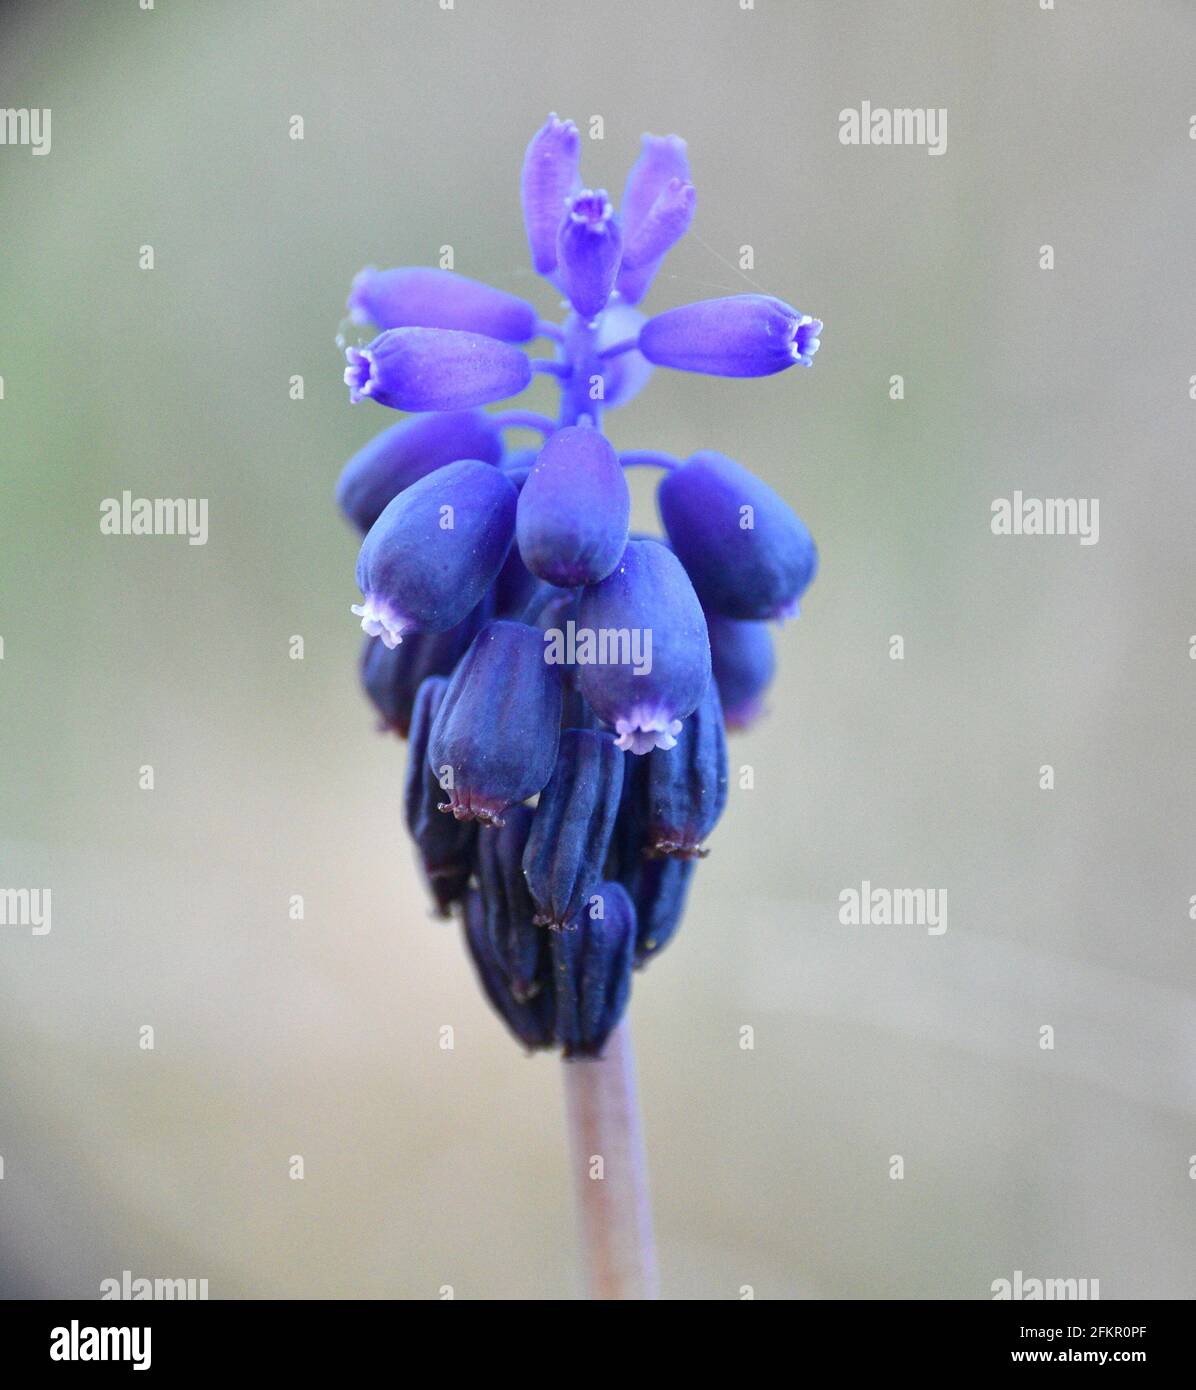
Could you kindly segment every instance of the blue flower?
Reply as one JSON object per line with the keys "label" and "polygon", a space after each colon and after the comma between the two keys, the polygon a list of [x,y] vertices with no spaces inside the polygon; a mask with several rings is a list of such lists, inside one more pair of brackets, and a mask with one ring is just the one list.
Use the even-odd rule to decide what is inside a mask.
{"label": "blue flower", "polygon": [[572,587],[596,583],[608,576],[621,559],[628,536],[631,497],[617,455],[605,436],[592,427],[576,426],[557,430],[544,445],[520,492],[517,510],[516,533],[520,554],[529,571],[555,586]]}
{"label": "blue flower", "polygon": [[514,343],[527,342],[536,336],[538,317],[533,305],[485,284],[445,270],[420,267],[383,270],[368,267],[355,276],[347,306],[351,318],[357,323],[371,323],[380,329],[416,327],[463,330]]}
{"label": "blue flower", "polygon": [[367,397],[392,408],[413,411],[448,411],[483,404],[519,394],[529,383],[532,375],[531,363],[524,353],[498,339],[465,331],[433,328],[407,327],[384,331],[365,348],[347,347],[344,379],[354,404]]}
{"label": "blue flower", "polygon": [[345,466],[337,485],[336,500],[346,518],[365,534],[394,497],[425,475],[455,461],[472,458],[496,465],[504,455],[501,433],[488,414],[478,410],[423,414],[391,425],[362,448]]}
{"label": "blue flower", "polygon": [[426,751],[433,723],[449,684],[443,677],[433,676],[423,681],[414,700],[410,731],[411,753],[406,774],[404,794],[405,822],[417,849],[421,867],[440,915],[447,916],[449,908],[463,897],[471,878],[477,826],[441,816],[438,810],[439,788],[427,764]]}
{"label": "blue flower", "polygon": [[[687,575],[674,553],[657,541],[631,539],[619,564],[606,579],[584,590],[578,611],[579,626],[587,632],[627,634],[624,660],[578,665],[579,689],[600,717],[616,730],[618,747],[640,754],[674,747],[683,719],[697,706],[710,680],[710,651],[704,614]],[[634,661],[637,645],[641,659]]]}
{"label": "blue flower", "polygon": [[712,673],[719,692],[727,730],[748,728],[763,713],[763,695],[774,675],[776,662],[772,636],[767,623],[732,619],[707,611],[707,622],[712,654]]}
{"label": "blue flower", "polygon": [[599,884],[588,902],[564,928],[551,934],[551,950],[554,969],[556,1013],[555,1032],[567,1058],[600,1055],[605,1042],[623,1015],[629,1000],[636,939],[635,907],[623,886],[614,880]]}
{"label": "blue flower", "polygon": [[700,301],[669,310],[648,320],[638,336],[639,351],[652,363],[680,370],[731,377],[753,377],[775,374],[798,364],[809,367],[820,345],[821,322],[792,308],[781,300],[757,294],[743,295]]}
{"label": "blue flower", "polygon": [[537,907],[536,923],[561,928],[579,911],[601,877],[621,799],[625,757],[608,733],[572,728],[562,732],[556,766],[539,799],[523,859],[526,882]]}
{"label": "blue flower", "polygon": [[543,276],[552,273],[557,266],[557,240],[568,197],[579,187],[579,162],[580,138],[576,125],[571,121],[559,121],[555,114],[550,115],[546,124],[532,139],[526,151],[521,178],[521,192],[525,222],[534,269]]}
{"label": "blue flower", "polygon": [[[694,219],[698,200],[684,140],[646,134],[617,208],[605,190],[582,186],[578,127],[552,114],[526,147],[519,188],[532,266],[567,312],[560,323],[542,319],[532,301],[448,271],[420,266],[362,270],[349,291],[350,318],[380,332],[345,349],[350,397],[414,414],[381,433],[347,463],[336,488],[339,507],[364,536],[358,561],[363,683],[385,726],[411,738],[405,798],[406,822],[438,909],[463,911],[465,943],[483,990],[512,1033],[529,1048],[560,1047],[568,1057],[598,1055],[628,1003],[632,971],[666,946],[679,927],[699,856],[728,799],[725,731],[757,718],[776,662],[766,621],[791,615],[817,570],[817,550],[804,524],[773,490],[724,455],[701,451],[685,462],[653,450],[615,453],[602,418],[646,389],[656,367],[730,377],[768,376],[814,362],[822,323],[780,299],[752,292],[645,313],[638,307]],[[627,466],[664,469],[657,500],[666,537],[631,535]],[[522,408],[479,409],[519,395],[540,375],[560,388],[555,418]],[[539,442],[511,442],[511,431],[533,431]]]}
{"label": "blue flower", "polygon": [[567,210],[558,233],[557,256],[562,286],[576,311],[584,320],[592,320],[604,309],[614,287],[622,256],[622,238],[620,226],[605,190],[583,190],[567,202]]}
{"label": "blue flower", "polygon": [[762,620],[796,616],[799,600],[817,572],[818,552],[807,528],[778,494],[733,460],[710,451],[699,453],[664,478],[658,490],[659,510],[671,543],[705,608],[729,618]]}
{"label": "blue flower", "polygon": [[555,766],[560,729],[561,683],[557,669],[543,660],[542,634],[530,625],[499,619],[481,630],[454,672],[429,739],[428,761],[445,794],[439,808],[461,819],[473,819],[500,826],[506,809],[537,794],[548,781]]}
{"label": "blue flower", "polygon": [[392,499],[367,534],[359,554],[356,579],[364,601],[352,607],[366,633],[394,648],[407,631],[442,632],[458,624],[482,600],[505,561],[514,531],[517,495],[511,483],[496,467],[474,460],[461,460],[426,476]]}

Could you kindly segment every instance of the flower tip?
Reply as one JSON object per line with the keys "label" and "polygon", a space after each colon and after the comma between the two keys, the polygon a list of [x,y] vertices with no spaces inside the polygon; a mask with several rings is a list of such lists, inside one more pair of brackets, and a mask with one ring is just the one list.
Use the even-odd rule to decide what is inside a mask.
{"label": "flower tip", "polygon": [[812,366],[814,357],[820,346],[820,336],[823,326],[823,322],[804,314],[799,316],[794,326],[794,335],[791,348],[795,362],[807,367]]}
{"label": "flower tip", "polygon": [[374,384],[373,377],[373,360],[369,349],[361,349],[351,346],[345,352],[347,364],[344,375],[345,385],[349,387],[351,404],[356,404],[372,394]]}
{"label": "flower tip", "polygon": [[507,808],[503,803],[479,797],[476,791],[471,794],[461,794],[454,789],[449,791],[449,801],[437,803],[437,810],[446,814],[450,814],[458,821],[475,821],[484,826],[500,829],[506,824],[502,813]]}
{"label": "flower tip", "polygon": [[628,717],[615,720],[616,735],[615,746],[636,755],[644,755],[658,748],[666,751],[675,747],[683,722],[677,718],[671,720],[659,713],[634,709]]}
{"label": "flower tip", "polygon": [[568,217],[575,223],[593,232],[598,233],[605,231],[614,214],[614,208],[605,189],[592,190],[583,189],[568,201]]}
{"label": "flower tip", "polygon": [[384,646],[390,651],[401,645],[403,634],[413,626],[411,621],[380,601],[373,595],[366,595],[362,603],[351,605],[350,611],[361,620],[361,628],[368,636],[380,638]]}

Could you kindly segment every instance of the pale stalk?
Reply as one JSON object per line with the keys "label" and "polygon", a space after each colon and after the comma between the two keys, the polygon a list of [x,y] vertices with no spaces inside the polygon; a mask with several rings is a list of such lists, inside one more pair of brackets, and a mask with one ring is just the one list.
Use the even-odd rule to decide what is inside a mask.
{"label": "pale stalk", "polygon": [[602,1059],[564,1062],[570,1153],[589,1296],[597,1300],[645,1300],[659,1297],[646,1164],[636,1086],[634,1056],[626,1018],[609,1037]]}

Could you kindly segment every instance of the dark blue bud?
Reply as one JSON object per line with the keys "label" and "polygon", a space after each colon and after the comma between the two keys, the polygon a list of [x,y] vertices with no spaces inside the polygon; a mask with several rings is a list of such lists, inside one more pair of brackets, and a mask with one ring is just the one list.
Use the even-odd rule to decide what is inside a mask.
{"label": "dark blue bud", "polygon": [[708,611],[707,619],[712,655],[712,671],[721,699],[726,727],[731,730],[747,729],[763,711],[763,695],[775,673],[775,657],[772,635],[766,623],[731,619]]}
{"label": "dark blue bud", "polygon": [[400,645],[390,648],[378,637],[366,637],[362,653],[361,674],[363,686],[381,717],[383,726],[407,738],[416,694],[422,682],[429,676],[449,677],[479,630],[493,617],[493,602],[489,593],[461,622],[441,633],[409,633]]}
{"label": "dark blue bud", "polygon": [[656,858],[645,861],[630,890],[637,916],[635,963],[639,967],[657,954],[670,942],[681,924],[690,886],[696,866],[695,859]]}
{"label": "dark blue bud", "polygon": [[492,1006],[515,1036],[530,1050],[553,1047],[555,1039],[555,975],[550,971],[542,987],[524,1002],[517,1000],[490,941],[481,894],[475,889],[469,891],[465,899],[464,934],[467,948],[483,990]]}
{"label": "dark blue bud", "polygon": [[[599,357],[603,382],[603,406],[608,409],[624,406],[637,395],[651,377],[654,369],[638,350],[630,349],[606,359]],[[617,301],[609,305],[602,316],[596,338],[596,347],[600,355],[602,350],[637,338],[646,318],[628,303]]]}
{"label": "dark blue bud", "polygon": [[728,790],[728,767],[723,715],[715,682],[711,680],[703,697],[682,726],[673,750],[656,749],[647,756],[646,793],[647,852],[651,855],[690,858],[705,857],[704,841],[714,828],[725,808]]}
{"label": "dark blue bud", "polygon": [[345,379],[353,404],[367,397],[392,408],[416,412],[456,410],[506,398],[524,390],[532,378],[531,362],[522,351],[497,339],[470,332],[432,328],[410,327],[386,330],[365,348],[347,347]]}
{"label": "dark blue bud", "polygon": [[538,924],[562,927],[581,909],[601,878],[620,801],[625,757],[609,734],[582,729],[566,729],[561,735],[557,761],[551,777],[540,796],[522,862],[528,886],[536,906]]}
{"label": "dark blue bud", "polygon": [[476,826],[441,816],[436,808],[441,792],[427,764],[427,746],[433,721],[449,684],[443,677],[430,677],[421,684],[414,700],[404,794],[405,821],[416,846],[420,864],[441,915],[446,916],[451,905],[463,896],[470,878],[477,830]]}
{"label": "dark blue bud", "polygon": [[576,311],[586,322],[595,319],[605,306],[614,287],[622,255],[622,235],[619,221],[605,191],[585,189],[569,200],[567,212],[560,225],[557,244],[557,255],[562,287]]}
{"label": "dark blue bud", "polygon": [[502,827],[486,827],[477,836],[478,877],[486,915],[487,929],[495,958],[503,970],[515,999],[523,1003],[532,998],[548,975],[547,964],[549,949],[548,931],[534,922],[536,911],[523,870],[523,857],[534,814],[531,808],[520,805],[509,808]]}
{"label": "dark blue bud", "polygon": [[648,320],[639,335],[639,350],[652,363],[680,370],[731,377],[754,377],[777,373],[798,364],[809,367],[818,348],[822,324],[774,297],[752,294],[701,301],[669,310]]}
{"label": "dark blue bud", "polygon": [[680,925],[696,860],[672,857],[652,857],[649,852],[647,784],[648,759],[636,759],[629,763],[624,780],[624,792],[612,840],[606,875],[619,879],[632,898],[637,918],[636,964],[640,965],[667,944]]}
{"label": "dark blue bud", "polygon": [[401,421],[384,430],[351,458],[342,471],[336,490],[336,500],[345,516],[364,533],[368,531],[389,502],[412,483],[447,464],[463,459],[476,459],[496,465],[502,456],[502,437],[489,416],[479,410],[433,413]]}
{"label": "dark blue bud", "polygon": [[627,303],[636,304],[642,299],[668,251],[685,235],[691,223],[696,203],[696,193],[693,184],[679,178],[672,178],[660,193],[633,235],[627,238],[617,284],[620,294]]}
{"label": "dark blue bud", "polygon": [[670,540],[705,607],[727,617],[756,620],[779,619],[796,615],[799,599],[815,575],[818,553],[808,530],[794,512],[772,489],[736,462],[715,452],[700,452],[663,478],[658,491],[659,511]]}
{"label": "dark blue bud", "polygon": [[389,503],[364,540],[357,563],[357,582],[363,594],[363,604],[351,606],[368,635],[379,636],[387,646],[396,646],[406,631],[442,632],[462,621],[479,602],[500,571],[513,537],[516,501],[515,489],[496,467],[474,460],[462,460],[444,467],[413,484]]}
{"label": "dark blue bud", "polygon": [[557,262],[557,234],[566,210],[566,201],[579,185],[580,136],[573,121],[560,121],[554,113],[532,139],[527,148],[521,173],[521,195],[525,224],[534,268],[539,274],[547,275],[556,269]]}
{"label": "dark blue bud", "polygon": [[625,889],[616,881],[604,881],[597,886],[590,900],[563,929],[550,933],[554,971],[556,1006],[556,1034],[566,1058],[598,1056],[611,1032],[621,1020],[629,999],[636,934],[635,909]]}
{"label": "dark blue bud", "polygon": [[515,536],[526,568],[539,577],[562,588],[597,583],[611,573],[621,557],[627,541],[631,497],[617,455],[607,438],[593,426],[572,426],[556,431],[545,443],[519,496]]}
{"label": "dark blue bud", "polygon": [[370,266],[355,276],[347,307],[355,323],[371,323],[383,330],[411,326],[469,331],[509,342],[527,342],[537,334],[538,314],[532,305],[505,292],[450,271],[423,267],[399,268],[380,271]]}
{"label": "dark blue bud", "polygon": [[445,796],[439,806],[459,819],[474,819],[500,826],[505,809],[538,793],[549,780],[557,756],[562,692],[560,672],[544,661],[542,633],[529,625],[505,620],[492,622],[480,632],[453,675],[430,739],[429,761]]}
{"label": "dark blue bud", "polygon": [[605,645],[609,663],[578,663],[579,688],[597,715],[616,730],[618,747],[642,754],[656,747],[672,749],[684,718],[697,706],[710,680],[710,650],[704,614],[682,565],[670,549],[656,541],[630,539],[618,566],[605,580],[583,591],[578,613],[578,629],[595,634],[600,652]]}

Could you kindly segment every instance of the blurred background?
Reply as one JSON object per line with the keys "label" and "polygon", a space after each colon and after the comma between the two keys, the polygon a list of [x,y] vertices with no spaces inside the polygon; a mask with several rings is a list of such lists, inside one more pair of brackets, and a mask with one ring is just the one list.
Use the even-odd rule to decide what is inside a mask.
{"label": "blurred background", "polygon": [[[7,1295],[97,1297],[103,1277],[206,1277],[212,1297],[559,1298],[579,1295],[558,1060],[524,1058],[478,995],[455,925],[431,922],[399,818],[403,747],[380,734],[356,683],[355,540],[331,502],[341,462],[395,417],[369,402],[349,407],[334,339],[351,277],[362,265],[430,264],[451,243],[458,270],[555,308],[529,268],[517,192],[523,146],[551,109],[582,127],[587,180],[619,192],[643,130],[686,136],[699,197],[694,233],[671,255],[647,308],[761,287],[826,320],[815,370],[747,382],[664,373],[608,425],[619,448],[721,449],[760,473],[798,509],[820,542],[823,568],[797,622],[784,629],[768,719],[732,744],[733,783],[750,766],[755,788],[734,791],[677,939],[637,982],[632,1007],[666,1297],[986,1297],[998,1277],[1096,1277],[1102,1297],[1196,1296],[1196,1002],[1194,998],[1193,447],[1196,12],[1184,0],[792,3],[728,0],[374,0],[336,3],[42,2],[3,9],[0,105],[52,109],[52,152],[0,146],[0,747],[4,770],[0,886],[52,888],[52,931],[0,926],[0,1284]],[[1100,499],[1100,542],[992,535],[991,505],[1013,493]],[[862,104],[948,109],[947,151],[840,145],[839,111]],[[132,495],[209,499],[209,541],[101,536],[100,502]],[[839,925],[839,893],[863,882],[947,890],[950,928]],[[652,475],[635,474],[637,521],[653,523]]]}

